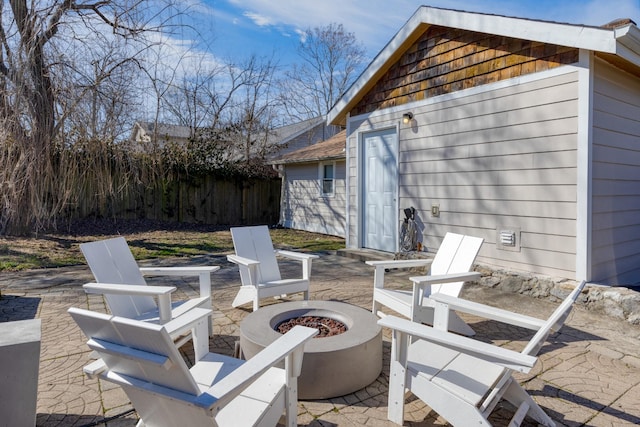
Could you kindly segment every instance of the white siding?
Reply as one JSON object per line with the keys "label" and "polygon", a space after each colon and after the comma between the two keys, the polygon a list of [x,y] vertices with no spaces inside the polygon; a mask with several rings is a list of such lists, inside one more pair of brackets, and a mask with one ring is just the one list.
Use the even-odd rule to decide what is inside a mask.
{"label": "white siding", "polygon": [[[399,189],[399,208],[414,206],[423,226],[422,241],[430,251],[436,249],[445,233],[451,231],[479,236],[486,239],[477,261],[493,266],[566,277],[575,276],[576,231],[577,72],[569,72],[511,85],[487,86],[487,91],[461,92],[456,96],[445,96],[440,103],[437,98],[409,105],[402,112],[397,109],[352,118],[350,123],[352,132],[348,140],[349,156],[350,219],[355,223],[358,198],[356,137],[360,132],[398,124],[404,111],[412,111],[415,120],[409,125],[400,124]],[[496,243],[496,229],[518,227],[521,231],[520,252],[498,249]],[[431,204],[440,204],[440,217],[431,217]],[[349,229],[351,242],[357,242],[357,227],[353,226]]]}
{"label": "white siding", "polygon": [[283,198],[285,202],[281,215],[281,222],[284,227],[338,236],[345,237],[345,213],[346,209],[345,192],[345,161],[336,161],[335,166],[335,192],[333,196],[325,197],[321,195],[318,167],[318,163],[293,164],[285,166],[284,193]]}
{"label": "white siding", "polygon": [[601,61],[595,61],[593,128],[593,230],[592,279],[610,284],[627,284],[640,282],[640,82],[634,77]]}

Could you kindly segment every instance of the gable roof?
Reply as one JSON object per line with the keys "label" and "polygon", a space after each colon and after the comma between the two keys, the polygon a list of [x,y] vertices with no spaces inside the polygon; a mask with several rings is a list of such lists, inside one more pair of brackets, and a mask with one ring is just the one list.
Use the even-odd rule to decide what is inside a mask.
{"label": "gable roof", "polygon": [[346,135],[346,130],[343,130],[329,139],[295,151],[285,154],[270,162],[273,164],[285,164],[311,162],[341,159],[345,159]]}
{"label": "gable roof", "polygon": [[432,25],[521,39],[600,52],[615,55],[636,66],[640,66],[640,31],[633,21],[621,21],[621,25],[609,27],[598,27],[519,18],[422,6],[414,14],[374,59],[354,83],[338,101],[328,114],[326,122],[338,125],[346,125],[346,115],[380,78],[417,39]]}
{"label": "gable roof", "polygon": [[324,124],[325,118],[321,116],[320,116],[291,124],[273,129],[269,136],[269,139],[278,144],[282,145],[319,125]]}

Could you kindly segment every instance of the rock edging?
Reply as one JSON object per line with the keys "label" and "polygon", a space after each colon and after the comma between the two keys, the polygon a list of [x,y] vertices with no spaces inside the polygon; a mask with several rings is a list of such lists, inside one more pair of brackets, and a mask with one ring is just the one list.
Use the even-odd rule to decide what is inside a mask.
{"label": "rock edging", "polygon": [[[477,283],[482,286],[499,289],[508,292],[513,292],[538,298],[548,298],[561,302],[571,291],[577,285],[576,281],[563,278],[556,278],[497,269],[476,265],[474,271],[481,273],[482,277]],[[583,291],[577,302],[589,310],[597,311],[609,316],[624,320],[634,325],[640,325],[640,292],[623,287],[615,287],[593,284],[588,284]]]}

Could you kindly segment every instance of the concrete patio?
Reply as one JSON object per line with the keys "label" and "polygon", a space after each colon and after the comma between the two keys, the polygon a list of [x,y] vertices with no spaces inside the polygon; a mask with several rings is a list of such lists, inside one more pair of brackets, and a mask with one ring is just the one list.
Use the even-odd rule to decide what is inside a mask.
{"label": "concrete patio", "polygon": [[[84,337],[66,312],[72,306],[105,312],[103,297],[85,294],[80,285],[93,279],[87,266],[65,268],[2,274],[0,281],[0,322],[38,318],[42,319],[42,334],[37,413],[37,426],[135,426],[137,417],[123,392],[109,383],[86,379],[81,369],[90,359]],[[565,327],[542,349],[538,363],[531,372],[517,377],[531,395],[560,426],[619,426],[640,424],[640,327],[588,309],[577,303]],[[298,407],[298,424],[304,426],[393,426],[386,418],[387,401],[388,357],[390,346],[389,333],[385,330],[383,372],[373,384],[352,394],[328,400],[300,401]],[[312,267],[311,299],[342,301],[369,309],[371,303],[373,270],[361,261],[333,254],[322,254]],[[215,337],[210,342],[211,351],[233,354],[241,320],[251,311],[249,306],[237,310],[230,306],[240,281],[237,268],[220,256],[164,261],[166,265],[220,265],[222,269],[212,275]],[[469,284],[463,292],[463,297],[545,319],[558,302],[530,297]],[[467,316],[463,316],[478,333],[477,338],[520,350],[531,335],[525,330]],[[405,426],[439,426],[448,424],[409,394]],[[179,289],[174,295],[179,298],[197,294],[197,279],[172,281]],[[491,420],[497,425],[506,425],[506,416],[511,416],[511,408],[499,408]],[[392,272],[387,276],[397,283],[408,283],[404,273]],[[169,279],[151,279],[156,283],[169,283]],[[297,269],[296,264],[287,264],[284,270]],[[528,418],[523,425],[536,425]]]}

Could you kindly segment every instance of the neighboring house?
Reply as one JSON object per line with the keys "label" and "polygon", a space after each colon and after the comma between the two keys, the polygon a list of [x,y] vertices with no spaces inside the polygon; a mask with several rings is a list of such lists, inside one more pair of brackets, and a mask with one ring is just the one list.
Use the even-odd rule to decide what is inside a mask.
{"label": "neighboring house", "polygon": [[329,138],[340,132],[342,128],[338,126],[327,125],[325,117],[318,117],[273,129],[269,135],[268,140],[268,144],[277,144],[280,148],[270,156],[271,159],[279,157],[283,155],[314,144]]}
{"label": "neighboring house", "polygon": [[[341,130],[340,126],[327,125],[324,117],[317,117],[289,125],[278,127],[270,131],[265,144],[267,147],[274,146],[278,148],[268,149],[269,153],[268,158],[274,158],[295,150],[306,147],[333,136]],[[148,122],[135,122],[130,139],[143,150],[150,150],[150,145],[155,134],[158,141],[158,148],[162,148],[166,143],[171,142],[180,145],[186,145],[192,136],[193,129],[187,126]],[[241,156],[245,153],[236,153],[237,156]]]}
{"label": "neighboring house", "polygon": [[345,215],[346,209],[345,186],[345,143],[346,133],[343,131],[326,140],[285,154],[271,161],[282,178],[282,190],[280,216],[280,224],[284,227],[343,237],[345,236]]}
{"label": "neighboring house", "polygon": [[436,249],[447,230],[484,237],[485,241],[477,261],[490,266],[610,284],[640,283],[640,31],[632,21],[624,20],[602,27],[582,26],[426,7],[420,7],[328,114],[328,123],[347,126],[347,205],[346,247],[397,251],[399,215],[403,208],[414,206],[425,229],[419,238],[430,251]]}
{"label": "neighboring house", "polygon": [[150,122],[135,122],[130,139],[134,143],[143,151],[150,151],[152,147],[150,145],[155,134],[158,142],[158,148],[162,148],[167,142],[171,142],[186,145],[191,135],[191,127]]}

